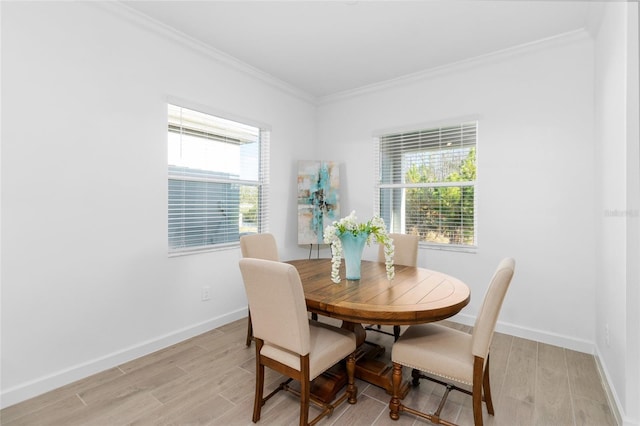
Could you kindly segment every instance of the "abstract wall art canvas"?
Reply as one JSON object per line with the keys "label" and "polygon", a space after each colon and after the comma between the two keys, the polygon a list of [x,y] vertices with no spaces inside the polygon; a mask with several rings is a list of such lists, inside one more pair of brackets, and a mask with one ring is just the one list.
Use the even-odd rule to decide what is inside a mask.
{"label": "abstract wall art canvas", "polygon": [[298,166],[298,244],[302,245],[311,244],[323,244],[323,229],[339,218],[339,163],[331,161],[299,161]]}

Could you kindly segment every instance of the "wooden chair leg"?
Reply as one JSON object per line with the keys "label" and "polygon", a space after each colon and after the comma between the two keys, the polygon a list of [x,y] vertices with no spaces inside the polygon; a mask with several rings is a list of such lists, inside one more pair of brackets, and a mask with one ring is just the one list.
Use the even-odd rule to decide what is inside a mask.
{"label": "wooden chair leg", "polygon": [[475,356],[474,361],[472,395],[473,404],[474,426],[483,426],[482,402],[483,372],[484,361],[482,358]]}
{"label": "wooden chair leg", "polygon": [[392,396],[389,405],[391,420],[399,420],[399,412],[406,412],[420,417],[430,421],[430,423],[454,426],[454,424],[444,419],[440,418],[440,414],[444,406],[450,391],[455,390],[472,395],[472,402],[474,421],[474,426],[483,426],[483,413],[482,409],[483,391],[489,414],[493,415],[494,411],[491,396],[489,374],[489,357],[487,357],[486,364],[486,369],[484,359],[476,356],[474,358],[472,390],[461,388],[437,379],[430,376],[424,375],[417,369],[412,369],[412,382],[413,386],[418,386],[421,378],[427,379],[436,383],[446,386],[446,390],[436,411],[432,414],[425,413],[404,405],[400,401],[399,395],[401,390],[402,378],[402,365],[394,362],[393,365],[391,378],[392,384]]}
{"label": "wooden chair leg", "polygon": [[252,419],[254,423],[258,422],[260,420],[261,410],[263,403],[264,377],[264,366],[261,362],[260,357],[260,351],[263,345],[262,340],[256,340],[256,383],[254,405],[253,417]]}
{"label": "wooden chair leg", "polygon": [[419,386],[420,382],[421,374],[419,370],[415,369],[412,369],[411,376],[412,374],[412,386],[415,387]]}
{"label": "wooden chair leg", "polygon": [[394,341],[396,341],[399,339],[400,335],[400,333],[401,329],[399,325],[394,325],[393,327]]}
{"label": "wooden chair leg", "polygon": [[348,401],[349,404],[356,404],[357,400],[357,388],[355,384],[355,364],[356,366],[355,352],[350,354],[347,360],[346,365],[348,381],[347,389]]}
{"label": "wooden chair leg", "polygon": [[252,324],[251,318],[250,311],[248,311],[248,323],[246,341],[246,346],[249,347],[251,343],[253,337]]}
{"label": "wooden chair leg", "polygon": [[307,426],[308,424],[309,413],[310,393],[310,385],[311,387],[310,379],[309,356],[300,356],[301,373],[300,386],[300,426]]}
{"label": "wooden chair leg", "polygon": [[393,391],[392,397],[389,404],[390,411],[389,415],[392,420],[399,420],[400,403],[400,399],[399,397],[402,380],[402,365],[397,363],[393,363],[392,376],[392,387]]}
{"label": "wooden chair leg", "polygon": [[488,354],[483,377],[483,383],[484,397],[487,408],[487,410],[490,415],[494,415],[494,408],[492,402],[491,392],[490,387],[490,371],[489,373],[490,366],[489,364],[490,360],[490,356]]}

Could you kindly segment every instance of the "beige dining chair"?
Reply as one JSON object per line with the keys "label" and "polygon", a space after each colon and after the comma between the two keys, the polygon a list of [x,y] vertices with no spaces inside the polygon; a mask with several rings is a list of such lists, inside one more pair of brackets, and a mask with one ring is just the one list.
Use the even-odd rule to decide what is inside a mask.
{"label": "beige dining chair", "polygon": [[[514,273],[515,262],[511,257],[501,261],[494,274],[486,293],[471,334],[438,324],[424,324],[410,326],[393,346],[391,356],[393,365],[392,372],[393,394],[389,405],[391,419],[398,420],[400,412],[407,412],[426,419],[436,424],[452,425],[452,423],[440,418],[441,411],[451,390],[457,390],[472,396],[474,421],[475,426],[483,426],[482,402],[484,398],[489,415],[494,414],[490,388],[489,365],[489,351],[497,320],[506,293]],[[402,366],[412,368],[413,385],[418,386],[420,377],[431,380],[447,387],[438,409],[431,415],[403,405],[399,398],[402,379]],[[471,387],[471,391],[457,386],[457,383]]]}
{"label": "beige dining chair", "polygon": [[[260,421],[261,407],[274,395],[281,390],[290,391],[300,396],[300,425],[314,424],[330,413],[345,400],[352,404],[357,402],[357,388],[355,384],[355,361],[356,339],[352,332],[308,319],[303,288],[297,269],[289,264],[266,260],[245,258],[238,261],[241,271],[253,319],[254,335],[256,350],[256,383],[253,415],[252,419],[254,423]],[[345,392],[332,403],[326,403],[319,400],[310,393],[311,381],[346,358],[347,383]],[[289,378],[268,395],[263,397],[266,366]],[[323,411],[315,418],[308,423],[310,402],[316,404]],[[299,391],[288,386],[292,380],[297,380],[300,385]]]}
{"label": "beige dining chair", "polygon": [[[275,261],[279,261],[279,258],[277,246],[274,236],[268,233],[244,235],[240,238],[240,247],[243,258],[255,258]],[[250,346],[253,337],[251,313],[249,308],[248,314],[246,342],[246,346]]]}
{"label": "beige dining chair", "polygon": [[[401,265],[415,267],[417,266],[417,261],[419,241],[419,236],[415,235],[394,233],[390,233],[389,236],[393,241],[394,247],[394,265]],[[397,341],[400,335],[401,329],[399,325],[393,325],[393,335],[382,329],[380,325],[371,325],[364,328],[367,330],[373,331],[394,336],[394,341]],[[384,245],[379,244],[378,255],[378,262],[384,263],[385,261]]]}

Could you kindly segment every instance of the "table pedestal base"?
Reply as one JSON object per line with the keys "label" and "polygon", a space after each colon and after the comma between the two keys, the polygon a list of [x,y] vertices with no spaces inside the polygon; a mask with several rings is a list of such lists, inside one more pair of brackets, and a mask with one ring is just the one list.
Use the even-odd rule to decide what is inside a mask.
{"label": "table pedestal base", "polygon": [[[368,342],[364,342],[358,349],[356,357],[357,357],[356,370],[355,374],[357,378],[368,382],[384,389],[388,395],[393,395],[392,378],[392,365],[377,358],[383,354],[386,349],[382,346]],[[408,392],[409,388],[409,382],[405,381],[401,388],[400,395],[400,399],[404,398]]]}
{"label": "table pedestal base", "polygon": [[324,403],[328,404],[335,400],[336,396],[348,383],[346,368],[342,363],[337,364],[314,379],[311,385],[310,392],[311,394]]}
{"label": "table pedestal base", "polygon": [[[392,374],[392,365],[377,359],[386,349],[382,346],[365,342],[356,350],[356,364],[355,377],[385,389],[388,395],[392,395],[393,392],[391,374]],[[334,400],[339,391],[347,384],[347,375],[345,366],[340,363],[318,377],[313,381],[311,392],[314,396],[325,403],[329,403]],[[409,389],[409,381],[403,383],[400,394],[400,400],[405,397]]]}

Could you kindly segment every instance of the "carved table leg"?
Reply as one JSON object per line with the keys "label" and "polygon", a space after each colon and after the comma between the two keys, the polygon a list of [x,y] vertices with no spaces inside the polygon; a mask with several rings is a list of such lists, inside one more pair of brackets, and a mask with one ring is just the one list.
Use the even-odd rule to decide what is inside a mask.
{"label": "carved table leg", "polygon": [[400,400],[400,391],[402,380],[402,365],[393,362],[392,377],[392,397],[389,404],[390,412],[389,414],[391,419],[395,420],[399,420]]}

